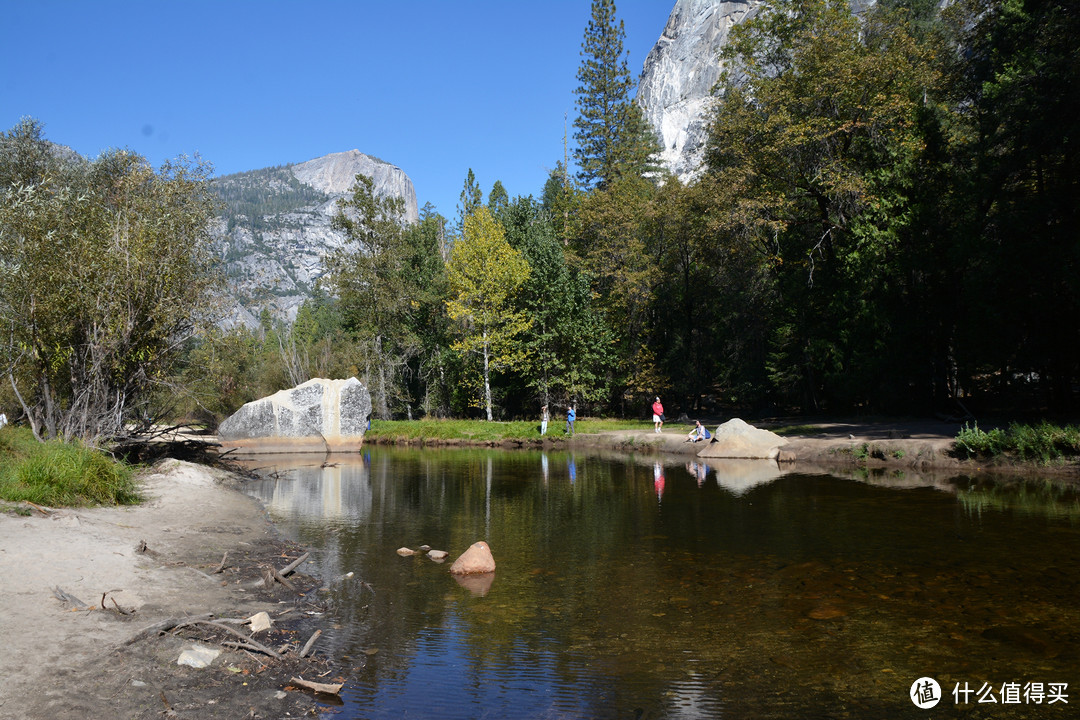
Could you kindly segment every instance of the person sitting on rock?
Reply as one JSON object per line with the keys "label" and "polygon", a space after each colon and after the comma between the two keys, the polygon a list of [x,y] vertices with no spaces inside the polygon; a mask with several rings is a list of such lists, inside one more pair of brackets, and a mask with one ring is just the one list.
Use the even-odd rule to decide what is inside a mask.
{"label": "person sitting on rock", "polygon": [[711,435],[707,428],[701,424],[701,423],[698,419],[695,423],[695,428],[688,434],[687,441],[693,443],[698,441],[709,440]]}

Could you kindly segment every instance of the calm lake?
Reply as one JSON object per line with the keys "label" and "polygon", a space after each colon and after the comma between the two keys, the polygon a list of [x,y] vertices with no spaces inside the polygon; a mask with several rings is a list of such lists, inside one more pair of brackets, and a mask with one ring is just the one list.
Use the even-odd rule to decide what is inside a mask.
{"label": "calm lake", "polygon": [[[1075,717],[1080,701],[1080,494],[1051,480],[1002,483],[896,474],[845,477],[782,473],[768,461],[695,464],[654,458],[529,451],[372,449],[356,456],[335,455],[327,468],[318,455],[257,460],[265,479],[248,484],[286,535],[313,548],[314,568],[326,583],[323,650],[346,672],[341,718],[1040,718]],[[495,576],[459,581],[447,571],[453,559],[478,540],[488,541],[498,566]],[[451,553],[445,564],[396,552],[425,544]]]}

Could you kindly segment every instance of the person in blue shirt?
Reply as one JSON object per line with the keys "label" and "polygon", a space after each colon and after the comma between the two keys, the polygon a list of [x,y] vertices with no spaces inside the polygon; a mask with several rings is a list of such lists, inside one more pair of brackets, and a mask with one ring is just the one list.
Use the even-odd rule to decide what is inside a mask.
{"label": "person in blue shirt", "polygon": [[572,405],[567,408],[566,429],[565,433],[572,436],[574,433],[574,425],[576,418],[576,414],[574,406]]}

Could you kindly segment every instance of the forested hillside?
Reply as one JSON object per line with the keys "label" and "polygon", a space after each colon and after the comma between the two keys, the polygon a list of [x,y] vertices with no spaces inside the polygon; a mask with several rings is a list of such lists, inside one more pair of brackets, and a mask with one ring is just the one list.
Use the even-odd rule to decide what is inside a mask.
{"label": "forested hillside", "polygon": [[267,216],[279,216],[299,209],[322,204],[330,199],[328,195],[299,181],[287,166],[269,168],[224,176],[214,179],[213,188],[225,205],[221,216],[227,221],[227,229],[231,232],[238,222],[248,222],[253,230],[263,230],[276,227],[282,220]]}
{"label": "forested hillside", "polygon": [[[1077,225],[1077,67],[1071,39],[1080,27],[1075,9],[1063,3],[960,2],[939,13],[936,3],[886,0],[855,16],[846,2],[791,0],[770,3],[732,30],[720,63],[725,82],[711,116],[703,169],[689,186],[657,169],[657,143],[634,101],[614,2],[597,0],[583,39],[571,168],[559,161],[540,194],[514,197],[498,181],[486,194],[467,173],[456,220],[448,223],[429,208],[423,224],[404,233],[355,233],[361,247],[389,242],[394,251],[340,257],[327,296],[305,309],[303,324],[279,329],[303,358],[319,358],[325,371],[357,372],[371,384],[385,416],[482,414],[503,417],[532,416],[540,405],[577,405],[582,412],[642,415],[654,394],[687,413],[764,413],[1067,414],[1076,408],[1080,370],[1080,231]],[[468,270],[465,247],[486,246],[481,275],[493,276],[523,257],[529,273],[498,289],[447,281]],[[379,303],[408,302],[408,312],[372,316]],[[483,290],[490,303],[467,313],[460,303]],[[483,211],[496,222],[466,222]],[[307,336],[317,315],[324,329]]]}

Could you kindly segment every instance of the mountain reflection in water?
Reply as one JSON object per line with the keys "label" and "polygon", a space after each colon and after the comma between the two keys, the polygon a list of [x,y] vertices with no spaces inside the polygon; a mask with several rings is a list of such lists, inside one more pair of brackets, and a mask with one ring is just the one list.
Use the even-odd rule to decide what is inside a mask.
{"label": "mountain reflection in water", "polygon": [[[768,461],[669,461],[653,456],[602,456],[563,452],[371,449],[358,456],[257,459],[266,478],[248,485],[286,533],[315,550],[317,568],[329,588],[322,599],[332,607],[324,647],[349,677],[341,716],[349,718],[440,717],[648,718],[927,717],[909,698],[911,683],[924,676],[936,678],[945,694],[936,712],[982,717],[978,704],[956,705],[952,689],[991,683],[1066,683],[1077,696],[1038,708],[1039,717],[1064,717],[1080,700],[1077,552],[1080,548],[1080,506],[1075,489],[1049,481],[1003,484],[892,473],[850,473],[851,477],[786,473]],[[477,539],[489,542],[499,568],[482,591],[456,583],[448,564]],[[426,544],[451,553],[447,564],[397,555],[396,548]],[[988,718],[1030,717],[1034,706],[999,702]]]}

